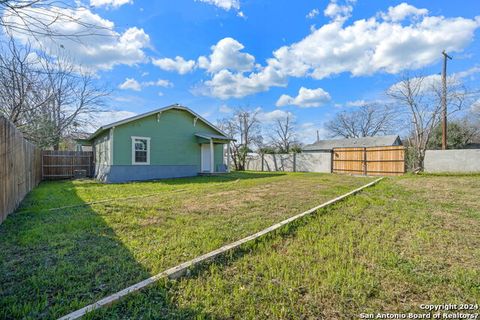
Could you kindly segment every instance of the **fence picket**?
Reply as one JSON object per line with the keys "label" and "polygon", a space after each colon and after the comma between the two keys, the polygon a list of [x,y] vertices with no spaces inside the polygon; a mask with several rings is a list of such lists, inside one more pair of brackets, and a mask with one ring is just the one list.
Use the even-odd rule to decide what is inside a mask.
{"label": "fence picket", "polygon": [[41,168],[41,155],[40,150],[24,138],[21,132],[16,129],[14,125],[5,118],[0,116],[0,223],[4,221],[8,215],[15,210],[27,193],[37,185],[41,180],[40,170]]}
{"label": "fence picket", "polygon": [[334,148],[332,156],[333,167],[331,172],[338,173],[372,175],[400,175],[405,173],[405,148],[402,146],[386,146],[384,147],[350,148]]}
{"label": "fence picket", "polygon": [[49,180],[74,178],[76,170],[85,170],[86,176],[91,178],[93,174],[93,152],[89,151],[62,151],[44,150],[42,153],[42,165],[43,179]]}

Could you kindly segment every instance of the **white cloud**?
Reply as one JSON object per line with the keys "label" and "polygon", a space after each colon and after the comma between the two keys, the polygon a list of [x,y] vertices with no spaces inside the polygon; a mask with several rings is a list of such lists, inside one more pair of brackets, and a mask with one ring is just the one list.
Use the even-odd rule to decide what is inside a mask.
{"label": "white cloud", "polygon": [[159,87],[163,87],[167,88],[169,87],[173,87],[173,82],[172,84],[169,80],[163,79],[159,79],[155,81],[150,81],[144,82],[143,81],[142,86],[149,87],[154,86]]}
{"label": "white cloud", "polygon": [[471,110],[473,113],[477,113],[480,117],[480,99],[476,100],[471,106]]}
{"label": "white cloud", "polygon": [[100,126],[108,125],[108,124],[126,119],[137,115],[137,113],[129,111],[123,110],[118,111],[114,110],[109,110],[111,111],[106,111],[96,112],[93,117],[94,121],[89,121],[87,125],[85,126],[84,130],[91,133],[95,132]]}
{"label": "white cloud", "polygon": [[381,17],[385,20],[394,22],[401,21],[410,16],[416,17],[423,16],[428,14],[428,9],[420,9],[408,4],[404,2],[394,7],[389,7],[387,13],[381,13]]}
{"label": "white cloud", "polygon": [[[357,20],[352,25],[344,26],[342,22],[334,21],[319,28],[302,40],[287,47],[282,47],[274,53],[280,66],[290,75],[299,76],[298,70],[304,70],[303,74],[311,76],[316,79],[321,79],[338,73],[349,72],[354,76],[369,75],[378,72],[386,72],[395,74],[404,70],[420,68],[440,60],[440,54],[444,48],[449,52],[459,52],[472,41],[475,31],[480,25],[479,21],[462,18],[455,18],[433,17],[426,16],[417,22],[407,25],[379,20],[375,18]],[[291,61],[295,61],[295,66],[291,67]]]}
{"label": "white cloud", "polygon": [[[225,69],[214,72],[211,79],[204,82],[201,93],[223,99],[238,98],[268,90],[272,87],[286,86],[289,77],[310,77],[316,79],[322,79],[336,74],[349,73],[354,76],[365,76],[380,72],[397,74],[403,71],[419,69],[440,61],[443,48],[452,53],[460,52],[472,42],[475,32],[480,26],[480,17],[473,19],[458,17],[448,18],[441,16],[429,16],[424,10],[402,4],[389,8],[390,15],[379,13],[370,18],[357,20],[346,26],[346,20],[350,15],[354,1],[346,1],[344,6],[332,1],[324,12],[333,20],[318,29],[313,29],[310,34],[300,41],[280,48],[273,52],[273,57],[267,60],[266,66],[256,66],[256,71],[249,73]],[[417,19],[396,20],[409,15],[416,15]]]}
{"label": "white cloud", "polygon": [[456,76],[461,79],[465,78],[474,79],[475,75],[478,73],[480,73],[480,66],[475,66],[466,70],[455,73],[455,77]]}
{"label": "white cloud", "polygon": [[[412,77],[409,79],[414,83],[413,86],[419,86],[418,90],[421,92],[429,91],[433,88],[440,88],[441,86],[442,78],[441,74],[432,74],[424,76]],[[477,71],[475,67],[461,72],[453,73],[447,76],[447,86],[452,88],[457,86],[462,85],[461,80],[465,77],[471,76],[480,70]],[[389,90],[399,90],[399,86],[403,89],[402,80],[390,86]]]}
{"label": "white cloud", "polygon": [[239,10],[240,8],[240,1],[238,0],[200,0],[198,1],[213,5],[217,7],[225,10],[228,11],[232,9]]}
{"label": "white cloud", "polygon": [[293,105],[298,106],[302,108],[315,107],[319,107],[331,101],[331,98],[328,92],[327,92],[321,88],[313,89],[308,89],[304,87],[301,87],[297,96],[296,97],[292,97],[288,95],[284,94],[280,97],[276,103],[276,106],[280,106]]}
{"label": "white cloud", "polygon": [[357,100],[351,101],[346,102],[345,106],[350,107],[359,107],[363,106],[367,104],[367,101],[362,99],[361,100]]}
{"label": "white cloud", "polygon": [[320,12],[318,8],[314,8],[316,9],[312,9],[306,16],[307,17],[305,18],[312,19],[320,14]]}
{"label": "white cloud", "polygon": [[167,58],[156,59],[152,59],[152,63],[156,66],[163,70],[168,71],[173,71],[178,73],[182,75],[190,72],[194,69],[195,65],[195,61],[191,60],[186,60],[180,56],[176,56],[175,59]]}
{"label": "white cloud", "polygon": [[227,114],[233,112],[233,109],[230,107],[224,104],[219,107],[219,112],[222,113]]}
{"label": "white cloud", "polygon": [[[18,10],[20,16],[10,14],[7,10],[3,14],[3,20],[11,24],[16,24],[30,29],[34,32],[40,32],[34,37],[29,33],[13,31],[13,36],[23,43],[29,43],[36,49],[45,50],[52,55],[58,54],[60,50],[73,59],[76,63],[94,71],[99,69],[108,70],[119,64],[132,65],[146,61],[146,56],[143,50],[150,46],[150,39],[143,29],[132,27],[121,33],[114,31],[114,22],[105,19],[85,8],[67,9],[53,6],[48,8],[30,8],[26,11]],[[40,22],[48,26],[54,34],[62,34],[62,38],[43,36],[38,28]]]}
{"label": "white cloud", "polygon": [[90,0],[90,5],[94,7],[110,7],[117,8],[123,5],[128,4],[132,4],[133,2],[133,0]]}
{"label": "white cloud", "polygon": [[119,85],[119,88],[123,90],[128,90],[141,91],[141,84],[136,80],[132,78],[126,78],[126,79],[123,83]]}
{"label": "white cloud", "polygon": [[239,98],[249,95],[268,90],[271,86],[286,86],[287,82],[285,76],[271,66],[267,66],[257,73],[252,73],[248,75],[244,75],[243,73],[233,73],[228,70],[224,69],[213,75],[212,79],[204,82],[202,90],[200,92],[203,94],[213,96],[222,99],[226,99],[234,97]]}
{"label": "white cloud", "polygon": [[168,80],[163,79],[159,79],[155,81],[146,81],[141,83],[136,80],[137,79],[131,78],[126,78],[126,79],[123,83],[119,85],[119,88],[123,90],[128,90],[141,91],[142,87],[165,87],[163,88],[173,87],[173,84]]}
{"label": "white cloud", "polygon": [[259,108],[256,110],[260,112],[257,115],[257,119],[262,122],[265,123],[271,123],[278,120],[285,119],[289,114],[292,119],[294,117],[292,113],[282,110],[277,109],[270,112],[264,112]]}
{"label": "white cloud", "polygon": [[253,55],[240,52],[245,46],[233,38],[228,37],[223,39],[222,39],[215,45],[211,47],[212,52],[208,58],[204,56],[199,57],[198,62],[199,67],[207,70],[212,73],[218,72],[223,69],[228,69],[236,71],[250,71],[254,68],[255,59]]}
{"label": "white cloud", "polygon": [[324,15],[336,21],[342,21],[342,22],[346,19],[350,17],[353,10],[353,7],[354,6],[350,5],[356,1],[346,1],[346,4],[342,5],[338,5],[337,1],[334,0],[329,3],[324,11]]}
{"label": "white cloud", "polygon": [[307,122],[301,124],[297,126],[296,131],[296,136],[298,140],[306,144],[312,143],[316,141],[317,137],[317,131],[320,139],[324,139],[328,137],[328,131],[322,126],[324,125],[319,125],[312,122]]}
{"label": "white cloud", "polygon": [[98,117],[96,115],[96,120],[100,125],[104,125],[123,120],[137,115],[137,113],[129,111],[123,110],[121,111],[111,111],[99,112],[97,113]]}

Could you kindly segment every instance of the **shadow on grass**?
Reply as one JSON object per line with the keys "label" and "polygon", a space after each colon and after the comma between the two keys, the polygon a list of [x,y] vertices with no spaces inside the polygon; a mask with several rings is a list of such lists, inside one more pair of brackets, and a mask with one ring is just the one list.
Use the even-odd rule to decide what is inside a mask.
{"label": "shadow on grass", "polygon": [[239,171],[234,172],[215,175],[210,175],[190,177],[177,178],[146,181],[142,182],[137,180],[138,183],[160,183],[168,185],[198,184],[205,183],[205,184],[214,183],[229,182],[237,180],[243,180],[258,179],[276,177],[281,177],[287,174],[283,172],[257,172]]}
{"label": "shadow on grass", "polygon": [[[110,306],[99,309],[89,314],[86,318],[91,320],[128,318],[129,319],[191,319],[195,318],[200,319],[217,319],[222,317],[206,312],[202,308],[195,309],[191,308],[187,309],[179,307],[175,301],[175,286],[176,280],[163,279],[139,292],[133,293]],[[278,238],[285,239],[291,237],[295,237],[299,229],[307,225],[312,219],[336,209],[337,203],[328,208],[323,208],[312,214],[282,227],[251,242],[244,244],[237,248],[231,250],[213,259],[204,262],[193,267],[188,270],[188,275],[183,276],[184,279],[195,279],[209,272],[209,269],[213,263],[220,269],[224,269],[232,265],[245,256],[259,251],[258,249],[262,247],[268,247]],[[170,301],[168,305],[163,304],[165,300]]]}
{"label": "shadow on grass", "polygon": [[[240,172],[234,172],[209,176],[208,175],[204,176],[184,177],[178,178],[171,178],[156,180],[130,181],[132,182],[117,183],[105,184],[106,185],[112,185],[145,184],[145,185],[159,183],[166,185],[171,185],[204,184],[214,183],[231,182],[237,180],[244,180],[268,178],[285,176],[286,172],[250,172],[246,171]],[[98,188],[99,184],[104,184],[99,181],[86,179],[85,181],[90,181],[91,183],[82,184],[82,188],[90,188],[94,187]],[[66,183],[65,179],[57,182],[61,184]],[[56,182],[47,182],[50,183],[58,183]]]}
{"label": "shadow on grass", "polygon": [[[138,262],[128,248],[124,246],[112,228],[89,205],[84,207],[50,212],[42,211],[34,211],[12,214],[0,227],[0,319],[54,319],[85,306],[150,276],[149,272]],[[195,314],[190,310],[174,310],[179,314]],[[64,182],[65,188],[74,190],[73,182]],[[70,192],[69,197],[77,197],[76,201],[82,201],[74,192]],[[173,310],[166,299],[163,304]]]}

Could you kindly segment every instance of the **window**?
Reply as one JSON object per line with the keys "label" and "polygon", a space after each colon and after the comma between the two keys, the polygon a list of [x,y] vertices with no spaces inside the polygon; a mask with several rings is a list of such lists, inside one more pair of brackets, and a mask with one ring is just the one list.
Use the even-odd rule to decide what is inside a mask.
{"label": "window", "polygon": [[132,164],[144,164],[148,165],[150,162],[150,138],[146,137],[132,137]]}

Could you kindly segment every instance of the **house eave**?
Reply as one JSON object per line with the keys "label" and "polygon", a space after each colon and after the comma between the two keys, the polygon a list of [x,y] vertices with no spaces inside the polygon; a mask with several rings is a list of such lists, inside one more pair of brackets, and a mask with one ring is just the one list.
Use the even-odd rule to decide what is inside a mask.
{"label": "house eave", "polygon": [[84,139],[90,141],[103,132],[114,127],[118,126],[134,121],[153,115],[166,111],[173,109],[176,109],[186,111],[190,113],[197,118],[225,137],[228,136],[222,131],[214,125],[204,118],[189,108],[178,104],[173,104],[175,105],[171,105],[153,110],[142,114],[138,115],[122,120],[103,126],[102,126],[86,139]]}

